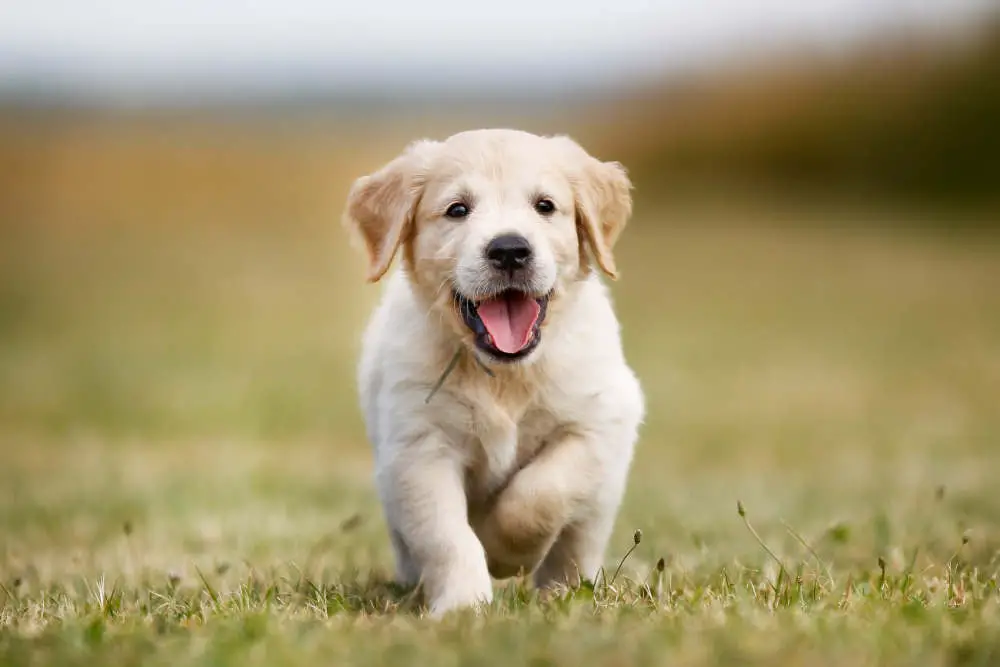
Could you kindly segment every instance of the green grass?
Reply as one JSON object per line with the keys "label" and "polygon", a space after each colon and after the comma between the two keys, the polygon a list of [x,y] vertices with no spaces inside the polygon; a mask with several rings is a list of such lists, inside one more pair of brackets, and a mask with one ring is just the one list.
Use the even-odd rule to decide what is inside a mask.
{"label": "green grass", "polygon": [[347,254],[336,228],[176,227],[135,232],[61,229],[9,232],[0,255],[0,663],[16,665],[647,664],[989,665],[1000,661],[1000,492],[1000,246],[995,238],[892,231],[813,210],[819,224],[782,228],[778,213],[758,210],[754,226],[719,225],[731,213],[679,207],[642,215],[621,242],[622,281],[614,287],[628,353],[648,392],[649,415],[605,569],[594,585],[540,601],[523,582],[497,582],[497,600],[485,615],[458,614],[437,624],[423,617],[419,594],[391,585],[391,559],[353,390],[357,336],[378,289],[364,287],[359,259]]}

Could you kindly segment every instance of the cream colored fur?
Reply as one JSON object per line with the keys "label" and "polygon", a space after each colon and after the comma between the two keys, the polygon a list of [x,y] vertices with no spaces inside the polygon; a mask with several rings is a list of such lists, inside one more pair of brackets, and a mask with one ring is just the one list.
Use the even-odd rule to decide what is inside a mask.
{"label": "cream colored fur", "polygon": [[[540,137],[510,129],[463,132],[442,142],[419,141],[375,174],[358,179],[351,191],[344,220],[362,239],[369,259],[369,281],[386,277],[383,297],[365,332],[358,379],[363,412],[375,459],[377,485],[395,552],[398,579],[405,584],[422,584],[432,615],[492,600],[491,578],[532,571],[538,587],[575,583],[598,573],[623,493],[644,408],[642,388],[623,357],[617,319],[597,268],[614,278],[613,245],[631,213],[630,183],[619,164],[597,161],[567,137]],[[553,290],[539,345],[526,359],[502,364],[474,347],[472,334],[455,312],[452,288],[472,297],[489,291],[491,275],[482,253],[489,240],[504,233],[520,233],[530,242],[536,257],[530,285],[540,293]],[[452,220],[443,214],[459,196],[474,202],[468,219]],[[462,349],[456,368],[429,402],[426,398],[457,351]],[[540,194],[555,202],[556,212],[543,218],[533,206]],[[387,274],[394,255],[401,254],[401,267]]]}

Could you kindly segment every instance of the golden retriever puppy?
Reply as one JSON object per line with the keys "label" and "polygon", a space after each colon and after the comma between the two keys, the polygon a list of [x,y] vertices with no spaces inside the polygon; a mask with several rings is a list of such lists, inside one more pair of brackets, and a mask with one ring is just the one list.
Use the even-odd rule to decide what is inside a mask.
{"label": "golden retriever puppy", "polygon": [[623,356],[617,319],[599,272],[616,277],[612,248],[631,214],[631,184],[620,164],[596,160],[570,139],[500,129],[463,132],[442,141],[417,141],[380,170],[353,183],[344,222],[359,235],[367,252],[369,282],[383,279],[398,251],[401,267],[386,278],[383,297],[364,334],[359,373],[360,400],[375,459],[377,485],[395,553],[399,581],[421,585],[432,615],[492,601],[492,578],[532,572],[538,587],[576,583],[597,573],[622,498],[645,405],[641,386]]}

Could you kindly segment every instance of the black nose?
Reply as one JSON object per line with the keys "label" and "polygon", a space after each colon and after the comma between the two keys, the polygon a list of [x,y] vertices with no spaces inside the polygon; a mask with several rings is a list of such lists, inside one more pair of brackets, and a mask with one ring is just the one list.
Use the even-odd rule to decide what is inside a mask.
{"label": "black nose", "polygon": [[519,235],[503,235],[495,238],[487,245],[485,253],[487,259],[496,269],[511,271],[525,267],[532,257],[532,249],[527,239]]}

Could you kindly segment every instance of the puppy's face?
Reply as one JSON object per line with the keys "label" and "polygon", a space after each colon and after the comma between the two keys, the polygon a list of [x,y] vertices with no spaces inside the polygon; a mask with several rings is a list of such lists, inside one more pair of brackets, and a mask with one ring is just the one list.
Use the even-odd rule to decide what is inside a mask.
{"label": "puppy's face", "polygon": [[512,362],[530,359],[540,346],[550,304],[558,301],[589,271],[588,246],[601,268],[612,277],[615,273],[611,249],[631,210],[630,184],[619,165],[597,161],[566,137],[547,138],[509,130],[485,130],[458,134],[443,142],[418,142],[382,170],[356,182],[348,202],[347,221],[361,232],[371,261],[369,280],[377,280],[385,273],[398,246],[404,247],[404,261],[416,293],[471,347],[486,361]]}

